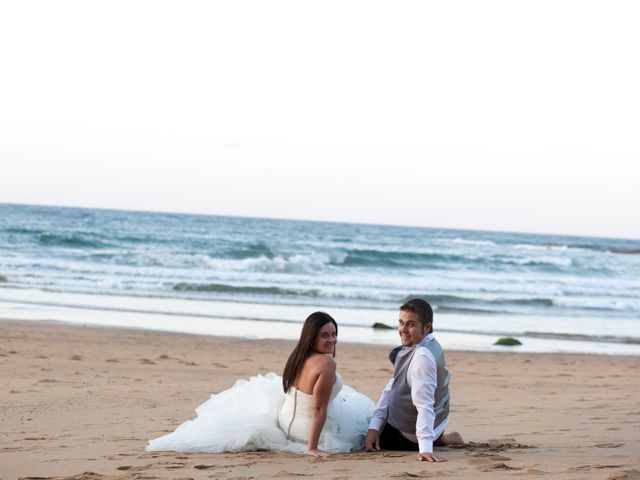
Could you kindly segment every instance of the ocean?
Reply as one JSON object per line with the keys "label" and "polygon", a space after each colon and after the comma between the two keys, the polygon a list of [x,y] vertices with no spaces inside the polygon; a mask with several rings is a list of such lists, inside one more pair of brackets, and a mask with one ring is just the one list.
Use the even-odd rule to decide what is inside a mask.
{"label": "ocean", "polygon": [[[634,240],[407,227],[37,206],[0,204],[0,318],[55,321],[254,338],[298,338],[303,319],[316,309],[331,313],[339,324],[339,338],[344,341],[393,345],[399,343],[395,330],[373,329],[375,321],[396,327],[399,305],[414,295],[428,300],[435,309],[434,331],[445,348],[463,350],[594,353],[640,355],[640,241]],[[516,347],[494,346],[496,338],[514,336],[523,343]]]}

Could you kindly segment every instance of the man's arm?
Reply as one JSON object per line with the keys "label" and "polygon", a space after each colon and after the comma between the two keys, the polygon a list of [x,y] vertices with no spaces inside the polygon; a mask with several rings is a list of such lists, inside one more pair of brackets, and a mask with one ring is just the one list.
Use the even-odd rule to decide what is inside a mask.
{"label": "man's arm", "polygon": [[388,382],[381,394],[380,398],[373,413],[372,418],[369,425],[369,429],[380,431],[386,422],[387,412],[389,397],[390,390],[393,384],[393,377]]}
{"label": "man's arm", "polygon": [[424,348],[419,348],[414,357],[410,366],[411,372],[410,371],[411,391],[412,401],[418,412],[416,424],[416,436],[418,440],[419,450],[418,460],[422,460],[434,462],[445,461],[443,457],[433,454],[433,443],[435,439],[434,425],[435,421],[435,392],[437,385],[437,369],[436,362],[431,352]]}
{"label": "man's arm", "polygon": [[380,438],[380,433],[386,422],[387,410],[390,390],[393,383],[393,378],[391,378],[385,387],[376,406],[371,420],[369,425],[369,429],[365,441],[365,449],[368,451],[379,450],[380,446],[379,442]]}

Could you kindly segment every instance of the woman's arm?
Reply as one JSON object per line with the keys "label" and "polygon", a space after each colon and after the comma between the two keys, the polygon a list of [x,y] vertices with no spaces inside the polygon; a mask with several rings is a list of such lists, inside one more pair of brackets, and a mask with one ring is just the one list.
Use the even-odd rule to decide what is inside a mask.
{"label": "woman's arm", "polygon": [[308,440],[308,454],[315,456],[326,456],[326,453],[318,449],[319,438],[326,420],[328,406],[335,378],[336,365],[333,359],[326,357],[320,367],[320,372],[313,387],[312,402],[312,416]]}

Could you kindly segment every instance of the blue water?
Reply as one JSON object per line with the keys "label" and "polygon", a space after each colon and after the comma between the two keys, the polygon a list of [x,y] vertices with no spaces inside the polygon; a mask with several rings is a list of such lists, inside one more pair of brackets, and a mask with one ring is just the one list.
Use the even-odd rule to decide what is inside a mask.
{"label": "blue water", "polygon": [[395,332],[372,331],[373,321],[395,324],[398,305],[412,295],[428,299],[436,309],[435,329],[453,348],[490,349],[495,336],[514,335],[524,341],[523,351],[574,351],[640,354],[640,241],[629,240],[264,219],[12,205],[0,204],[0,317],[70,321],[230,335],[295,338],[299,332],[298,325],[311,310],[322,309],[334,314],[343,329],[340,337],[356,341],[396,344]]}

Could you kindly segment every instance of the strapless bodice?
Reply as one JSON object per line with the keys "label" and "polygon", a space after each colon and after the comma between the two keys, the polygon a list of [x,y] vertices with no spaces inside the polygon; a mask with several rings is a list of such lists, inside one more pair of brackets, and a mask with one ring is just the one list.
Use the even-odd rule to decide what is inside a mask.
{"label": "strapless bodice", "polygon": [[[312,404],[313,396],[300,390],[292,385],[286,395],[285,401],[279,412],[278,421],[287,438],[301,442],[307,442],[307,438],[312,418]],[[342,389],[343,385],[343,380],[337,372],[332,389],[329,408],[333,401]]]}

